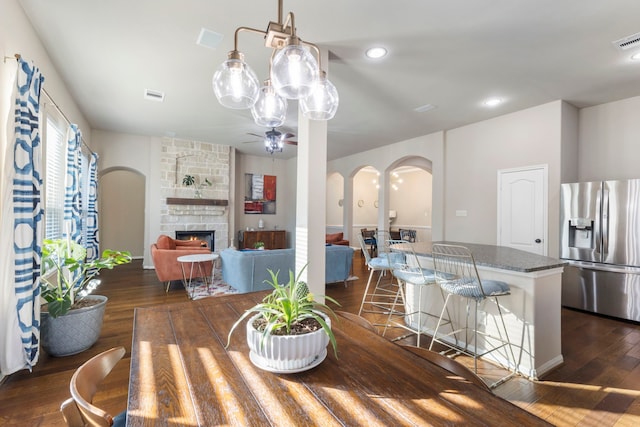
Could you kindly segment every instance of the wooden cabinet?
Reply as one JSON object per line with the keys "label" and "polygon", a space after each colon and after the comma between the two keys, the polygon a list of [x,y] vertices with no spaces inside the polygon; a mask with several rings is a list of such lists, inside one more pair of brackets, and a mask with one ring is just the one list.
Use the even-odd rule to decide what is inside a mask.
{"label": "wooden cabinet", "polygon": [[257,231],[247,231],[243,232],[243,237],[242,248],[253,249],[255,243],[260,241],[264,243],[266,249],[282,249],[286,248],[286,230],[259,230]]}

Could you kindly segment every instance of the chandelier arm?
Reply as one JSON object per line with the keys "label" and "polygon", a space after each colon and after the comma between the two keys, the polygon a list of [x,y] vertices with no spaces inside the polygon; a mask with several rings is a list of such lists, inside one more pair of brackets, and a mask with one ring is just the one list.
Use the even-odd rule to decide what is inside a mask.
{"label": "chandelier arm", "polygon": [[291,31],[290,36],[292,37],[296,37],[295,18],[293,12],[289,12],[287,15],[286,19],[282,25],[283,31],[287,32],[286,31],[287,27],[291,27]]}
{"label": "chandelier arm", "polygon": [[307,46],[312,47],[315,52],[316,52],[318,67],[319,74],[321,74],[324,70],[322,66],[322,60],[320,50],[318,46],[313,43],[303,41],[303,40],[299,39],[300,44]]}
{"label": "chandelier arm", "polygon": [[253,28],[249,27],[246,27],[242,26],[244,27],[239,27],[235,30],[234,39],[234,50],[237,51],[238,49],[238,41],[239,33],[243,31],[251,32],[254,33],[262,35],[263,37],[267,35],[267,32]]}

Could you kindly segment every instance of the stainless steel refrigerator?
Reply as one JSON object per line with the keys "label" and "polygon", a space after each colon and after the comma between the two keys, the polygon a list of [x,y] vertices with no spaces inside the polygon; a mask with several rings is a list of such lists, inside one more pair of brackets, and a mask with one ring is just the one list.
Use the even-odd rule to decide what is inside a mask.
{"label": "stainless steel refrigerator", "polygon": [[561,220],[560,257],[569,263],[563,274],[562,285],[562,305],[611,316],[640,322],[640,179],[619,181],[604,181],[562,184],[561,193]]}

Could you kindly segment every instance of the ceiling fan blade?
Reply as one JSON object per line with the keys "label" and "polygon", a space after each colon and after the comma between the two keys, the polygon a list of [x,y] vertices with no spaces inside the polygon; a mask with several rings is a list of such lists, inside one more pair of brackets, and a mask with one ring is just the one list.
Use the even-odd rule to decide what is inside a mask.
{"label": "ceiling fan blade", "polygon": [[282,136],[283,139],[287,139],[291,138],[295,136],[296,135],[288,132],[286,133]]}
{"label": "ceiling fan blade", "polygon": [[249,132],[246,134],[250,135],[263,139],[264,139],[265,136],[263,135],[261,135],[254,133]]}
{"label": "ceiling fan blade", "polygon": [[282,141],[286,144],[291,145],[297,146],[298,144],[298,142],[296,141],[286,140]]}

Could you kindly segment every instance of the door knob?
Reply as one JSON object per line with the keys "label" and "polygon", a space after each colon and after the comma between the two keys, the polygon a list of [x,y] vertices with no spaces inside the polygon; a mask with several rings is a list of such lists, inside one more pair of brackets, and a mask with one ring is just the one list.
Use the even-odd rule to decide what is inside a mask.
{"label": "door knob", "polygon": [[535,239],[535,243],[541,243],[541,239]]}

